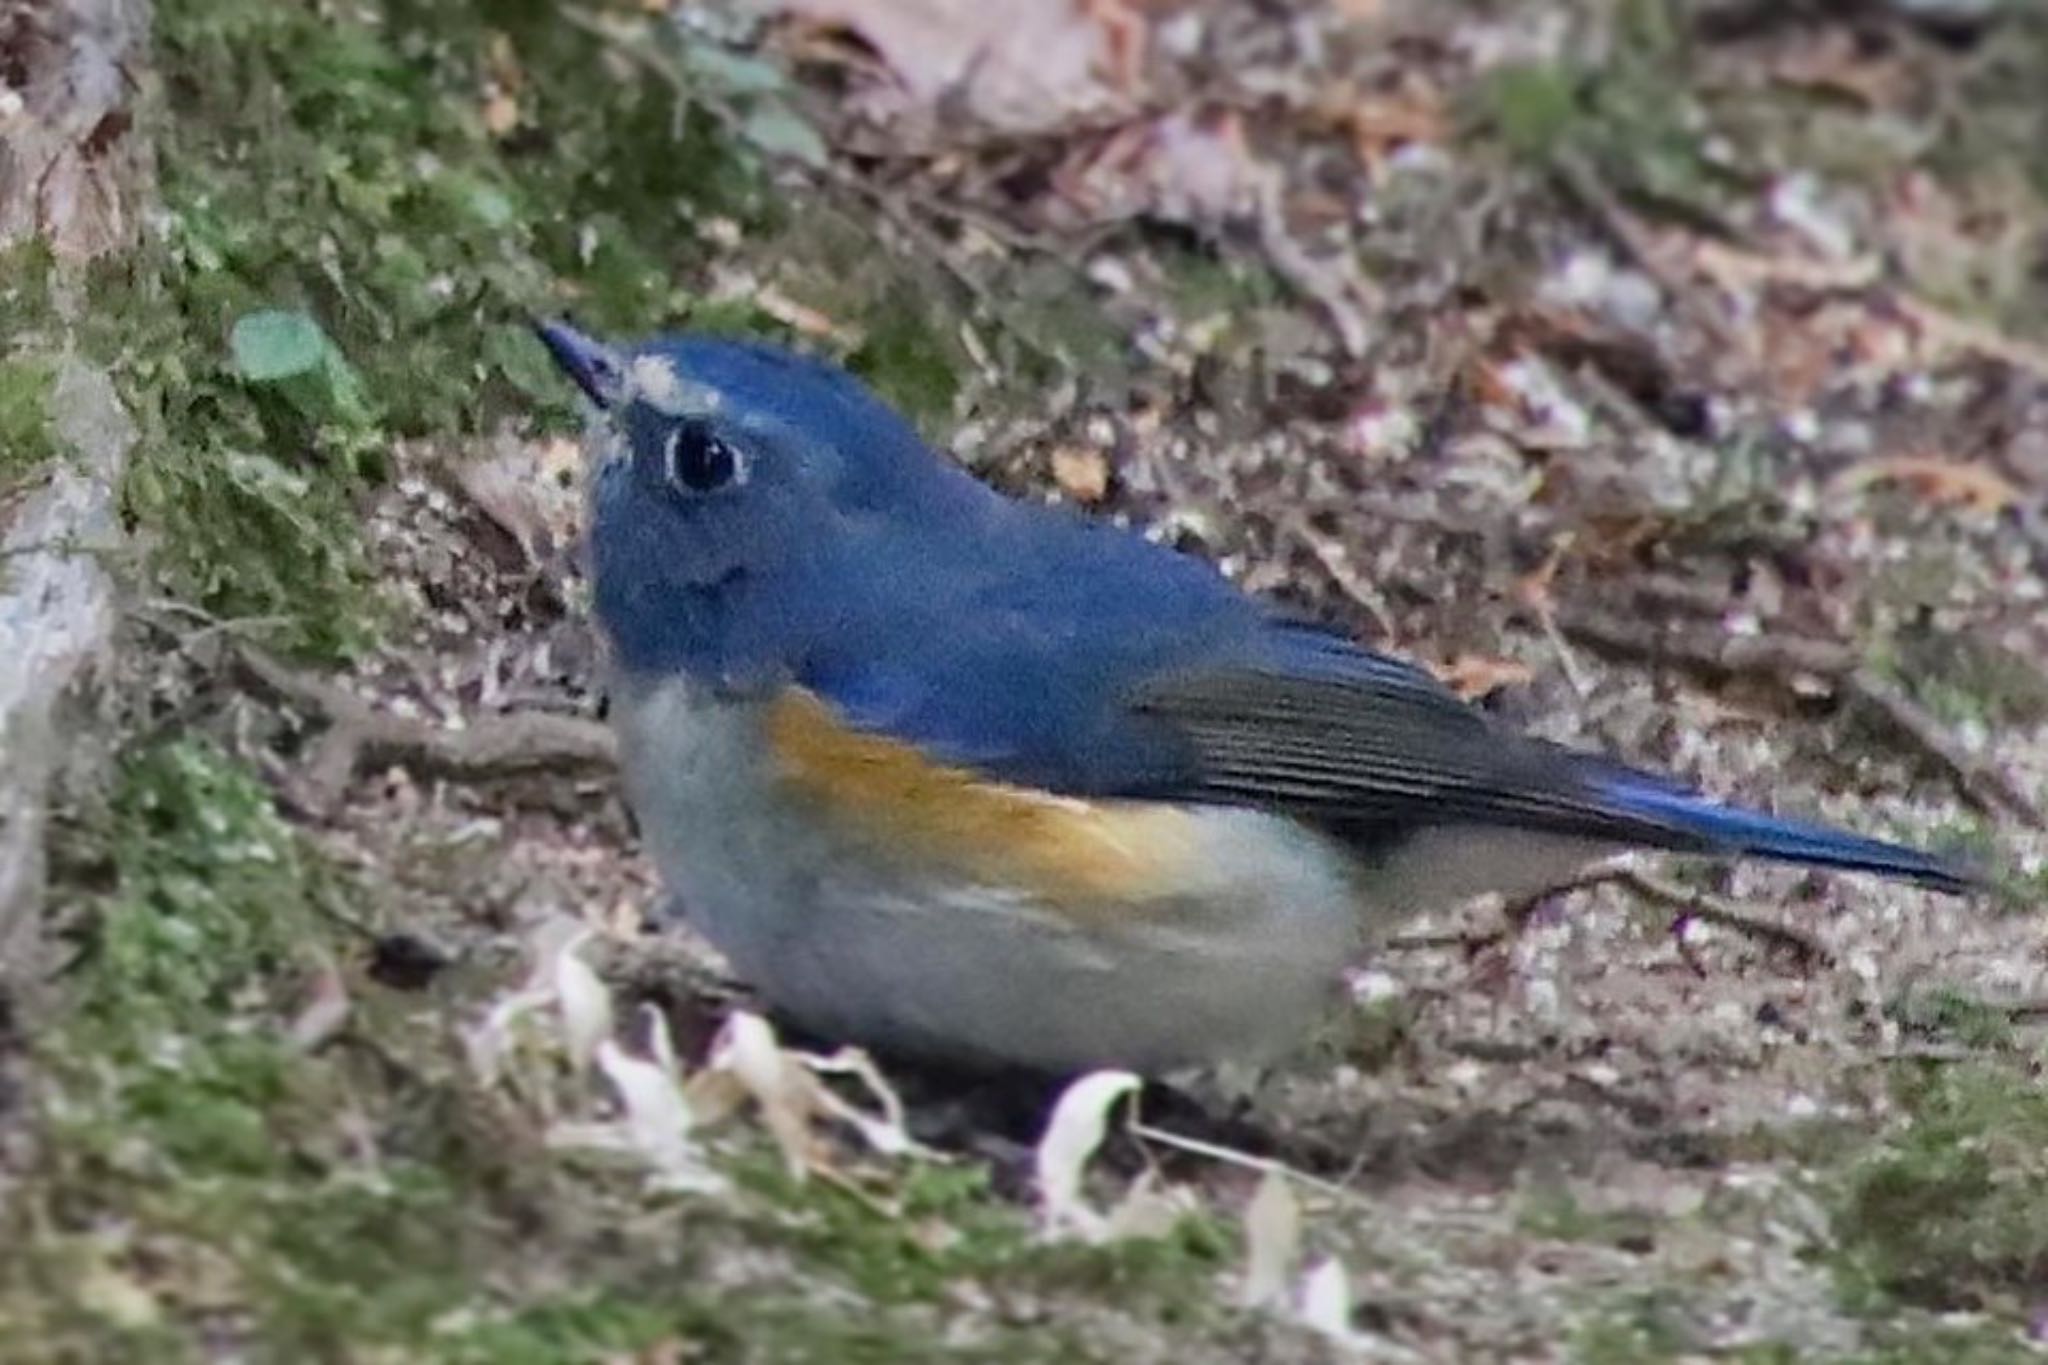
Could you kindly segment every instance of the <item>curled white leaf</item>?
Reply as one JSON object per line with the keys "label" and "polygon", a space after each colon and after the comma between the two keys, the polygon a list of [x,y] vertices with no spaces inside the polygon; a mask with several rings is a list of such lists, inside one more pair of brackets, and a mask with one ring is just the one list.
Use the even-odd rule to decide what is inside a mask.
{"label": "curled white leaf", "polygon": [[553,998],[551,990],[526,987],[495,1000],[480,1023],[463,1031],[462,1038],[466,1059],[476,1080],[487,1086],[494,1085],[502,1078],[504,1063],[515,1045],[517,1024],[527,1015],[547,1006]]}
{"label": "curled white leaf", "polygon": [[884,1156],[915,1156],[936,1160],[939,1154],[917,1143],[906,1128],[904,1103],[866,1052],[853,1048],[843,1048],[827,1057],[796,1053],[805,1066],[817,1075],[850,1075],[858,1079],[881,1110],[879,1115],[867,1113],[820,1083],[817,1097],[822,1107],[855,1130],[870,1149]]}
{"label": "curled white leaf", "polygon": [[351,1011],[351,1000],[345,981],[338,970],[330,966],[323,969],[314,980],[306,1001],[288,1027],[287,1038],[293,1049],[306,1052],[316,1051],[337,1035],[345,1024]]}
{"label": "curled white leaf", "polygon": [[1338,1258],[1330,1257],[1320,1262],[1304,1278],[1300,1292],[1298,1315],[1304,1325],[1324,1336],[1341,1340],[1352,1335],[1353,1304],[1347,1270]]}
{"label": "curled white leaf", "polygon": [[1346,1266],[1334,1256],[1321,1261],[1303,1278],[1295,1315],[1300,1324],[1353,1357],[1368,1356],[1378,1360],[1407,1361],[1418,1359],[1414,1352],[1387,1339],[1353,1329],[1354,1302]]}
{"label": "curled white leaf", "polygon": [[644,1020],[649,1052],[652,1060],[680,1084],[684,1078],[665,1011],[651,1003],[643,1002],[639,1007],[640,1016]]}
{"label": "curled white leaf", "polygon": [[780,1047],[776,1034],[765,1018],[740,1010],[728,1017],[712,1050],[709,1068],[735,1077],[756,1104],[771,1135],[782,1152],[790,1174],[799,1180],[807,1173],[814,1156],[809,1123],[816,1110],[819,1087],[807,1071]]}
{"label": "curled white leaf", "polygon": [[560,940],[547,960],[547,980],[562,1019],[563,1039],[571,1064],[580,1070],[591,1063],[601,1042],[609,1038],[613,1030],[613,1008],[610,992],[578,950],[595,935],[586,927]]}
{"label": "curled white leaf", "polygon": [[1042,1232],[1051,1237],[1071,1232],[1087,1238],[1099,1238],[1106,1229],[1105,1219],[1082,1199],[1081,1186],[1086,1163],[1099,1147],[1106,1133],[1109,1110],[1121,1098],[1136,1091],[1142,1083],[1138,1076],[1127,1071],[1105,1070],[1087,1074],[1068,1085],[1059,1097],[1034,1154],[1035,1178],[1040,1200]]}
{"label": "curled white leaf", "polygon": [[723,1188],[723,1180],[703,1165],[699,1150],[691,1138],[692,1117],[682,1090],[675,1077],[659,1063],[632,1056],[608,1037],[595,1048],[595,1062],[617,1093],[624,1117],[622,1125],[629,1148],[650,1166],[663,1187],[703,1191]]}
{"label": "curled white leaf", "polygon": [[1288,1281],[1299,1256],[1303,1232],[1300,1206],[1285,1176],[1277,1170],[1267,1170],[1243,1213],[1247,1255],[1240,1300],[1245,1307],[1258,1307],[1284,1302]]}
{"label": "curled white leaf", "polygon": [[1103,1222],[1100,1237],[1105,1242],[1158,1239],[1168,1235],[1196,1208],[1193,1196],[1184,1188],[1166,1185],[1155,1171],[1146,1171],[1114,1205]]}

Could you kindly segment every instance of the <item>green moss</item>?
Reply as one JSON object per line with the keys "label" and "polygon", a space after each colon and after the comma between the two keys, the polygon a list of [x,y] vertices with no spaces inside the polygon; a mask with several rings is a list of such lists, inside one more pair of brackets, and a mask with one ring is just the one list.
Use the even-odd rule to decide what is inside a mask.
{"label": "green moss", "polygon": [[1887,1012],[1904,1027],[1914,1032],[1974,1048],[1995,1049],[2009,1046],[2014,1038],[2010,1013],[1953,987],[1941,987],[1930,991],[1909,995],[1894,1003]]}
{"label": "green moss", "polygon": [[1467,104],[1467,122],[1481,140],[1499,141],[1516,163],[1550,163],[1567,156],[1585,162],[1619,191],[1682,211],[1707,211],[1724,189],[1724,173],[1703,152],[1707,110],[1692,94],[1691,53],[1669,0],[1628,0],[1614,9],[1616,31],[1604,62],[1505,65],[1477,84]]}
{"label": "green moss", "polygon": [[1572,1335],[1565,1357],[1576,1365],[1634,1365],[1638,1363],[1686,1358],[1698,1347],[1675,1318],[1671,1294],[1645,1292],[1609,1309],[1580,1326]]}
{"label": "green moss", "polygon": [[[690,300],[685,281],[709,253],[690,223],[717,214],[756,228],[774,219],[752,162],[729,148],[712,118],[649,68],[622,78],[602,60],[599,41],[542,4],[387,5],[334,10],[308,3],[178,1],[158,7],[156,44],[167,105],[161,156],[167,231],[160,249],[98,283],[87,338],[115,367],[145,432],[126,500],[159,548],[157,564],[176,592],[226,616],[283,616],[285,643],[322,655],[349,653],[373,636],[380,614],[360,541],[358,504],[384,471],[383,453],[398,436],[458,437],[509,422],[573,420],[572,398],[521,325],[527,316],[571,307],[595,326],[638,331],[681,317]],[[228,345],[238,326],[263,315],[299,317],[331,341],[327,377],[348,376],[349,401],[307,405],[304,392],[236,365]],[[525,72],[522,130],[497,140],[482,125],[483,66],[494,51]]]}
{"label": "green moss", "polygon": [[993,1194],[984,1167],[913,1167],[893,1196],[895,1215],[880,1218],[872,1206],[834,1191],[792,1189],[778,1164],[763,1161],[740,1171],[750,1190],[775,1205],[804,1211],[783,1226],[783,1241],[809,1266],[831,1270],[878,1303],[941,1303],[962,1280],[994,1281],[1043,1293],[1067,1291],[1111,1295],[1126,1307],[1143,1306],[1179,1317],[1203,1312],[1201,1287],[1233,1254],[1230,1241],[1213,1221],[1190,1215],[1167,1236],[1096,1246],[1042,1243],[1021,1211]]}
{"label": "green moss", "polygon": [[56,453],[56,440],[50,417],[50,395],[55,376],[55,362],[45,355],[25,354],[0,358],[0,488],[41,465]]}
{"label": "green moss", "polygon": [[1517,1226],[1533,1236],[1561,1241],[1619,1245],[1654,1238],[1655,1223],[1645,1211],[1588,1209],[1565,1185],[1547,1181],[1526,1190],[1517,1210]]}
{"label": "green moss", "polygon": [[[1911,679],[1918,699],[1951,723],[1979,723],[1993,727],[2030,727],[2048,719],[2048,683],[2036,664],[1993,640],[1969,633],[1941,632],[1918,627],[1903,632],[1892,642],[1898,676]],[[1952,595],[1953,569],[1951,565],[1949,579],[1934,605]]]}
{"label": "green moss", "polygon": [[[281,642],[314,655],[348,655],[373,638],[384,615],[363,552],[359,508],[382,476],[391,442],[409,436],[451,442],[510,423],[573,424],[574,398],[523,325],[530,315],[569,311],[597,331],[631,337],[687,323],[787,340],[787,329],[750,303],[707,298],[716,263],[734,254],[846,325],[855,367],[932,428],[951,421],[963,367],[955,310],[966,300],[933,264],[900,264],[867,228],[828,209],[790,216],[768,188],[760,148],[726,129],[735,112],[773,128],[784,154],[792,119],[771,67],[691,45],[655,20],[607,39],[538,0],[430,4],[401,0],[337,10],[304,1],[172,0],[156,12],[165,109],[161,162],[167,229],[160,248],[98,281],[89,329],[95,350],[113,365],[144,428],[126,497],[173,591],[224,616],[282,617]],[[328,379],[347,375],[350,401],[307,404],[307,392],[237,365],[229,343],[251,318],[297,318],[329,340]],[[516,127],[485,128],[482,93],[492,79],[516,91]]]}
{"label": "green moss", "polygon": [[[1237,1254],[1214,1223],[1191,1218],[1169,1238],[1098,1247],[1041,1244],[1026,1213],[993,1192],[979,1167],[909,1166],[884,1211],[824,1182],[791,1183],[764,1140],[733,1164],[743,1192],[736,1199],[685,1203],[646,1195],[628,1174],[583,1169],[550,1154],[531,1117],[472,1087],[450,1032],[420,1025],[419,1004],[357,981],[346,1041],[310,1055],[287,1040],[314,976],[348,959],[327,910],[360,894],[282,822],[265,787],[244,768],[205,743],[172,741],[133,753],[104,811],[69,836],[63,865],[102,888],[71,908],[87,925],[67,1013],[37,1040],[46,1084],[37,1116],[37,1156],[0,1220],[0,1356],[9,1359],[204,1359],[228,1321],[238,1354],[257,1360],[334,1359],[334,1348],[454,1361],[593,1360],[675,1339],[696,1342],[725,1359],[939,1360],[933,1326],[966,1282],[1034,1296],[1110,1303],[1163,1329],[1210,1321],[1211,1280]],[[1033,1322],[994,1332],[986,1359],[1091,1359],[1089,1342],[1064,1326]],[[729,1282],[739,1264],[764,1268],[744,1285]]]}
{"label": "green moss", "polygon": [[952,417],[952,403],[960,387],[954,357],[928,314],[913,301],[907,300],[879,307],[870,318],[867,333],[860,347],[849,356],[849,364],[881,393],[913,417],[924,419],[927,424]]}
{"label": "green moss", "polygon": [[2040,1360],[2039,1348],[2024,1340],[2010,1327],[1987,1323],[1971,1324],[1922,1319],[1914,1315],[1904,1315],[1876,1327],[1872,1334],[1877,1339],[1868,1350],[1850,1356],[1844,1365],[1925,1365],[1936,1361],[1944,1365],[2029,1365]]}
{"label": "green moss", "polygon": [[1896,1301],[1937,1309],[1984,1307],[2016,1311],[2048,1274],[2048,1093],[2023,1072],[1972,1064],[1913,1074],[1899,1085],[1908,1120],[1882,1147],[1854,1163],[1844,1180],[1835,1215],[1841,1280],[1853,1302],[1875,1309]]}

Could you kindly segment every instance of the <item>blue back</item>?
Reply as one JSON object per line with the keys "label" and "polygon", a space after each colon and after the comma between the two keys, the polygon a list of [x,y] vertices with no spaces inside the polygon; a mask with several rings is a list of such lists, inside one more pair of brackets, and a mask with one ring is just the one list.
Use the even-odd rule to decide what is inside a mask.
{"label": "blue back", "polygon": [[[658,339],[621,358],[622,371],[652,360],[685,383],[676,402],[621,389],[609,418],[624,447],[595,480],[591,547],[598,612],[625,669],[649,675],[681,671],[714,689],[766,695],[793,683],[832,701],[846,721],[998,780],[1075,795],[1136,795],[1264,804],[1364,840],[1423,824],[1500,823],[1604,841],[1759,854],[1871,869],[1954,887],[1959,874],[1925,854],[1811,825],[1727,808],[1662,778],[1496,731],[1418,668],[1282,617],[1235,589],[1209,565],[1060,509],[1004,499],[928,449],[904,420],[842,370],[770,347],[699,337]],[[686,488],[676,475],[677,450],[729,451],[738,474],[712,489]]]}

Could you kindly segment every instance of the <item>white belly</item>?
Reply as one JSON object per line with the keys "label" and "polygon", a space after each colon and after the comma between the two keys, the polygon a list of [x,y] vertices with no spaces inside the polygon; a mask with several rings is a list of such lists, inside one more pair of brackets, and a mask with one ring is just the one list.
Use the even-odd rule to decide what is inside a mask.
{"label": "white belly", "polygon": [[1358,890],[1348,858],[1330,842],[1277,816],[1225,807],[1200,811],[1202,865],[1128,915],[1076,917],[1015,887],[916,874],[818,819],[784,790],[771,765],[757,705],[707,700],[680,681],[637,687],[628,681],[613,698],[630,796],[650,851],[682,912],[772,1004],[821,1034],[887,1049],[1064,1070],[1113,1065],[1154,1072],[1229,1059],[1270,1057],[1296,1042],[1328,1001],[1360,942]]}

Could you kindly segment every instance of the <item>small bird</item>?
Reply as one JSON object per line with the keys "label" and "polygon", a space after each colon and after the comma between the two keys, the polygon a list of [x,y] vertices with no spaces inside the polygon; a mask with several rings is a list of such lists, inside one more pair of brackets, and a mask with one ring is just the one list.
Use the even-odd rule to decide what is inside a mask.
{"label": "small bird", "polygon": [[1536,895],[1598,859],[1632,847],[1748,856],[1871,872],[1957,893],[1971,885],[1960,869],[1911,848],[1718,803],[1675,781],[1498,728],[1422,669],[1262,605],[1203,562],[1067,510],[1003,497],[928,448],[906,421],[843,369],[772,346],[692,334],[612,348],[558,321],[536,326],[556,361],[596,405],[588,543],[596,615],[611,648],[613,709],[629,800],[673,902],[768,1002],[815,1033],[900,1053],[1062,1072],[1113,1066],[1148,1073],[1283,1054],[1337,997],[1342,976],[1390,925],[1485,892]]}

